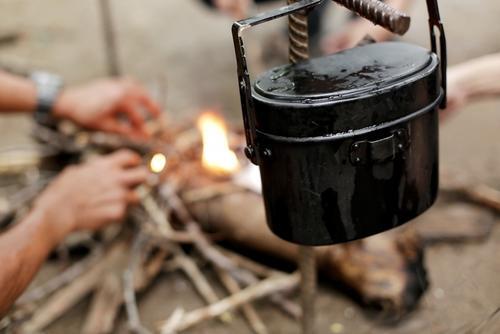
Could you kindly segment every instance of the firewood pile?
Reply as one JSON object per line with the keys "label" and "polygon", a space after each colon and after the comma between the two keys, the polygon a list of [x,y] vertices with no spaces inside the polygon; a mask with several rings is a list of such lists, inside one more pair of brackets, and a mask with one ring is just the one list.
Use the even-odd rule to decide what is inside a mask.
{"label": "firewood pile", "polygon": [[[236,172],[218,168],[207,169],[203,164],[206,145],[192,120],[176,124],[160,122],[156,129],[154,139],[147,143],[136,143],[108,134],[87,132],[67,124],[61,124],[55,129],[38,126],[33,134],[41,144],[39,152],[24,155],[17,159],[0,159],[0,172],[24,178],[26,186],[0,206],[0,228],[4,229],[18,221],[29,208],[31,201],[66,164],[78,162],[125,147],[140,153],[148,165],[153,162],[154,152],[166,156],[166,162],[146,186],[140,186],[141,204],[131,209],[126,224],[111,227],[95,235],[74,235],[56,251],[62,257],[76,247],[86,247],[88,253],[48,280],[28,290],[18,301],[9,315],[0,322],[0,329],[25,333],[40,332],[71,310],[80,301],[90,296],[91,300],[81,332],[86,333],[114,333],[117,316],[124,307],[130,332],[149,333],[140,320],[137,299],[138,293],[147,290],[158,276],[181,270],[205,303],[204,307],[189,310],[178,304],[175,311],[158,320],[155,333],[179,333],[210,319],[228,320],[233,312],[241,312],[254,333],[269,333],[252,301],[264,299],[296,321],[301,317],[301,310],[295,300],[300,274],[271,267],[264,261],[249,258],[225,246],[232,244],[293,263],[298,255],[298,247],[277,238],[267,228],[260,194],[233,182]],[[348,244],[316,248],[316,255],[319,269],[326,278],[353,291],[361,303],[376,308],[396,320],[415,307],[428,285],[423,260],[424,240],[412,229],[404,228]],[[445,180],[447,189],[500,212],[500,192],[484,186],[470,186],[466,178],[450,177]],[[238,152],[244,143],[241,129],[231,128],[228,134],[230,148]],[[206,272],[213,272],[227,293],[221,297],[207,278]],[[240,166],[246,160],[241,156],[237,156]],[[223,248],[218,241],[225,241]]]}

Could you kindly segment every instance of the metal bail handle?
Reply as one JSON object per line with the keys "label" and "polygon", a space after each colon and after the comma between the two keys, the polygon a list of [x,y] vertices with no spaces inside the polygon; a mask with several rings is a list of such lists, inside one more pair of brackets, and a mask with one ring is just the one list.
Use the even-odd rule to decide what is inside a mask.
{"label": "metal bail handle", "polygon": [[256,144],[256,124],[255,113],[251,94],[252,90],[242,35],[244,30],[278,18],[292,14],[296,12],[312,8],[320,4],[323,0],[306,0],[263,13],[254,17],[233,23],[232,31],[237,63],[237,70],[241,104],[247,144],[245,151],[247,158],[254,164],[258,165],[259,155],[258,148]]}
{"label": "metal bail handle", "polygon": [[434,53],[438,54],[437,45],[437,38],[435,32],[436,27],[439,31],[440,46],[439,49],[439,56],[441,68],[441,83],[443,91],[444,96],[440,106],[443,109],[445,109],[447,105],[447,51],[446,38],[443,24],[440,16],[438,2],[437,0],[426,0],[429,16],[429,24],[431,44],[431,49]]}
{"label": "metal bail handle", "polygon": [[[293,4],[269,11],[247,19],[236,22],[232,25],[232,32],[237,64],[238,81],[247,146],[244,152],[253,164],[258,164],[260,155],[256,142],[256,124],[255,113],[252,98],[252,90],[242,35],[244,30],[278,18],[315,7],[325,0],[303,0]],[[396,33],[402,33],[403,31],[396,31],[403,26],[407,29],[406,23],[410,23],[404,14],[394,10],[385,5],[372,5],[374,0],[356,0],[332,0],[335,2],[345,6],[358,14],[387,29]],[[447,81],[446,77],[447,65],[447,58],[446,39],[443,25],[440,18],[437,0],[426,0],[429,14],[429,22],[431,41],[431,50],[437,54],[437,39],[434,30],[436,26],[440,33],[440,46],[441,78],[444,98],[441,104],[442,109],[446,107],[446,97]]]}

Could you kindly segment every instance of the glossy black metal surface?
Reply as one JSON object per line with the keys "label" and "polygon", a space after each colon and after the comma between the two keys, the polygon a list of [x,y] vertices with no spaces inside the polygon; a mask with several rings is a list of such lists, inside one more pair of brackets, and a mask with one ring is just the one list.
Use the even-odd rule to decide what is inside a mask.
{"label": "glossy black metal surface", "polygon": [[331,136],[395,120],[408,115],[429,105],[436,99],[440,92],[439,73],[439,61],[436,55],[421,47],[404,43],[389,42],[368,45],[325,57],[308,61],[295,65],[287,65],[273,69],[257,79],[252,96],[255,110],[255,121],[257,130],[269,134],[290,137],[304,137]]}
{"label": "glossy black metal surface", "polygon": [[257,146],[261,153],[259,163],[262,177],[263,193],[268,223],[273,232],[282,238],[295,243],[310,245],[323,245],[345,242],[369,236],[398,226],[416,217],[432,205],[436,197],[438,186],[438,107],[443,95],[440,84],[439,60],[435,54],[417,46],[401,43],[380,43],[356,48],[339,54],[273,69],[256,81],[253,92],[257,131]]}
{"label": "glossy black metal surface", "polygon": [[249,19],[237,22],[232,26],[238,69],[238,76],[247,141],[247,156],[260,167],[266,213],[269,226],[279,237],[295,243],[309,245],[325,245],[345,242],[369,236],[398,226],[414,218],[430,207],[435,200],[438,188],[438,108],[446,93],[445,59],[439,59],[434,28],[440,29],[441,55],[446,58],[446,44],[436,0],[428,0],[431,32],[431,51],[412,45],[401,43],[383,43],[363,46],[330,56],[276,68],[263,75],[251,89],[242,36],[244,29],[315,6],[322,1],[306,0]]}
{"label": "glossy black metal surface", "polygon": [[[438,100],[411,120],[402,120],[387,127],[376,127],[365,133],[345,138],[336,138],[319,141],[284,141],[273,136],[259,135],[259,143],[271,153],[266,159],[262,159],[260,167],[262,177],[263,193],[268,223],[273,232],[282,238],[295,243],[311,245],[324,245],[344,242],[369,236],[398,226],[416,217],[432,205],[436,197],[438,186]],[[401,129],[408,133],[408,147],[382,161],[370,161],[356,165],[350,160],[352,145],[361,140],[375,141],[389,137]]]}

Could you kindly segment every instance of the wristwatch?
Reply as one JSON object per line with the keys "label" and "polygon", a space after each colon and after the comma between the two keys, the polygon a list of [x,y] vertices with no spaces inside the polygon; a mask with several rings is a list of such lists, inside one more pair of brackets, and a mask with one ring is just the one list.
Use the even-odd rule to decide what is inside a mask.
{"label": "wristwatch", "polygon": [[37,92],[37,106],[33,116],[38,123],[45,125],[54,125],[54,118],[51,113],[55,102],[63,86],[63,81],[59,76],[46,72],[40,71],[36,71],[31,74],[30,78],[35,84]]}

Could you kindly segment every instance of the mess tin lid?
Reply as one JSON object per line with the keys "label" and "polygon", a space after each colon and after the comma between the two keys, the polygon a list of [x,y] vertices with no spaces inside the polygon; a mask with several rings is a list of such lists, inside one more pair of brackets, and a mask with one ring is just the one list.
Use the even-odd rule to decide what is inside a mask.
{"label": "mess tin lid", "polygon": [[410,44],[398,42],[385,42],[361,46],[328,56],[309,60],[296,64],[277,67],[260,76],[255,83],[252,95],[254,100],[256,116],[257,130],[269,134],[298,137],[333,135],[337,133],[373,126],[407,116],[437,102],[440,96],[439,77],[439,61],[437,55],[424,48]]}

